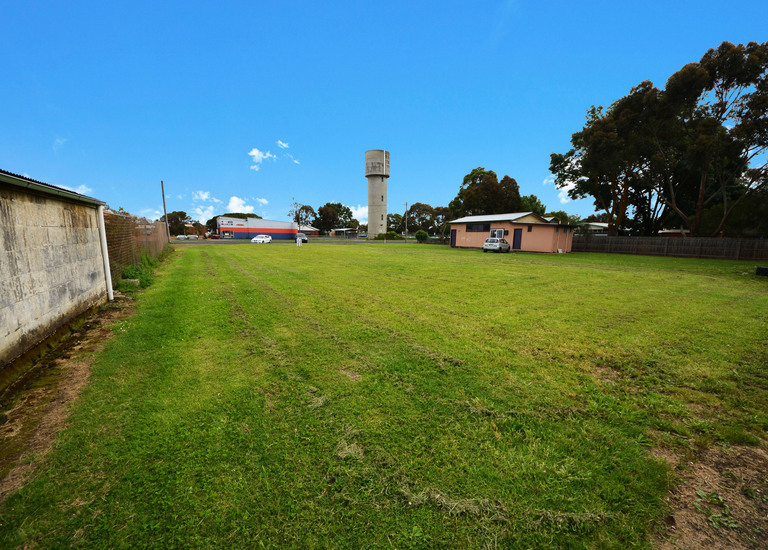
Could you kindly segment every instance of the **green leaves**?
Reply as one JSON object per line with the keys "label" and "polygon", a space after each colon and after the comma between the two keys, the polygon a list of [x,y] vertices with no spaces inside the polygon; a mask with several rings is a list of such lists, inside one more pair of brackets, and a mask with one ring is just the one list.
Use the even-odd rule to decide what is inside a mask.
{"label": "green leaves", "polygon": [[608,214],[609,231],[615,232],[625,219],[634,216],[634,230],[643,234],[655,234],[662,225],[686,226],[694,236],[701,232],[704,211],[720,204],[720,217],[707,234],[716,235],[722,231],[735,206],[768,185],[768,126],[768,43],[751,42],[746,46],[723,42],[718,48],[710,49],[699,62],[687,64],[668,78],[664,91],[656,89],[650,81],[642,82],[604,111],[593,106],[588,111],[585,126],[571,137],[572,148],[566,154],[551,154],[550,170],[556,177],[556,186],[566,189],[572,198],[593,197],[596,208]]}
{"label": "green leaves", "polygon": [[[700,512],[706,515],[709,522],[718,530],[721,526],[732,530],[740,527],[734,520],[731,514],[730,507],[726,504],[721,496],[716,492],[707,492],[697,489],[696,494],[698,497],[694,503],[694,507]],[[715,505],[717,508],[713,509],[705,504]]]}
{"label": "green leaves", "polygon": [[457,195],[449,205],[451,216],[455,219],[463,216],[492,214],[512,212],[519,212],[522,208],[519,187],[516,180],[506,175],[499,181],[495,172],[478,167],[465,176],[459,191]]}

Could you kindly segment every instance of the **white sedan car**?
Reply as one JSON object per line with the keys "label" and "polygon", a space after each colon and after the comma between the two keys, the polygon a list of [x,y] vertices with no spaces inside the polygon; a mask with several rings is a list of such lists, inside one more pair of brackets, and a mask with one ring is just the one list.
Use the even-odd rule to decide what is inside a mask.
{"label": "white sedan car", "polygon": [[260,234],[261,235],[257,235],[251,239],[252,244],[253,243],[269,243],[272,241],[272,237],[268,235]]}
{"label": "white sedan car", "polygon": [[483,252],[486,252],[490,250],[496,252],[510,252],[511,246],[505,239],[501,238],[487,238],[483,245]]}

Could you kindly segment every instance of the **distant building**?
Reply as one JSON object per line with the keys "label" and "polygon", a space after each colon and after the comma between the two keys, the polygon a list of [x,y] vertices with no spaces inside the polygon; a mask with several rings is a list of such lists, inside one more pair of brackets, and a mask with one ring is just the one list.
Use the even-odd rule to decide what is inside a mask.
{"label": "distant building", "polygon": [[580,234],[601,235],[608,235],[608,224],[601,222],[584,222],[579,225],[578,231]]}
{"label": "distant building", "polygon": [[250,239],[257,235],[263,234],[271,236],[273,240],[295,240],[299,231],[298,226],[295,222],[288,222],[268,220],[252,217],[245,219],[220,216],[217,220],[217,231],[221,238],[228,239]]}
{"label": "distant building", "polygon": [[320,230],[318,228],[308,225],[302,225],[299,229],[300,232],[305,234],[307,236],[317,236],[320,234]]}
{"label": "distant building", "polygon": [[331,235],[337,237],[356,238],[358,234],[358,230],[353,228],[339,228],[331,230]]}

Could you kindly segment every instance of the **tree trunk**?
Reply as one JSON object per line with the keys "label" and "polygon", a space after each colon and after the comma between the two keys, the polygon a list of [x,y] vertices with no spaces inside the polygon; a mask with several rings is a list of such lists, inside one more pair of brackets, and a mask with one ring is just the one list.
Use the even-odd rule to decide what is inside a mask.
{"label": "tree trunk", "polygon": [[691,228],[691,236],[698,236],[699,229],[703,212],[705,195],[707,174],[706,171],[702,171],[701,175],[700,186],[695,212],[693,224]]}

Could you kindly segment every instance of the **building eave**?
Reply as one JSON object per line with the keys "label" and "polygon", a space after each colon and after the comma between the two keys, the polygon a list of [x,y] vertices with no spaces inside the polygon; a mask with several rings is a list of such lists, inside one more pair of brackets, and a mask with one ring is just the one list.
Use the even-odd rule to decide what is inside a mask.
{"label": "building eave", "polygon": [[19,187],[25,188],[35,192],[53,196],[72,201],[88,204],[95,206],[105,206],[106,203],[97,199],[83,195],[78,193],[29,178],[0,169],[0,182]]}

